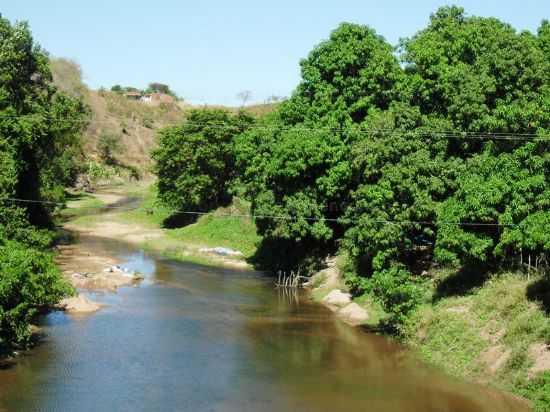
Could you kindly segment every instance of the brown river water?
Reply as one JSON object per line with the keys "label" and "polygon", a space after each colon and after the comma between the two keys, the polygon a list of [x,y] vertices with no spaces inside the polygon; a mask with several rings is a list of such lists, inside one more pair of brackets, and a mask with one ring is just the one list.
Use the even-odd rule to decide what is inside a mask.
{"label": "brown river water", "polygon": [[91,294],[92,299],[107,304],[104,309],[93,315],[79,316],[56,312],[46,315],[41,323],[47,336],[40,346],[22,355],[15,365],[0,371],[0,410],[20,412],[111,411],[266,412],[285,411],[308,412],[402,411],[447,412],[523,411],[524,406],[512,398],[481,386],[453,379],[418,361],[405,349],[387,339],[344,324],[323,307],[310,301],[305,293],[290,295],[275,290],[271,279],[259,272],[230,270],[176,262],[143,253],[132,246],[112,240],[82,237],[81,241],[88,248],[110,254],[122,260],[125,266],[141,271],[147,279],[138,287],[121,289],[115,294]]}

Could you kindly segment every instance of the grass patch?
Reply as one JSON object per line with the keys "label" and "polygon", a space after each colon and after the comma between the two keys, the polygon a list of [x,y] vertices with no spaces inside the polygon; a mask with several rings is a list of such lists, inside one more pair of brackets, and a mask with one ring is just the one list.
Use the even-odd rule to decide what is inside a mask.
{"label": "grass patch", "polygon": [[[179,228],[165,230],[167,240],[158,240],[159,246],[163,244],[167,248],[173,248],[175,242],[184,248],[187,244],[194,247],[189,249],[196,249],[200,247],[225,247],[241,251],[245,258],[252,257],[261,239],[257,233],[255,223],[249,218],[240,216],[250,214],[250,203],[236,198],[231,205],[225,208],[219,208],[210,215],[201,216],[195,223]],[[136,186],[125,191],[126,194],[143,198],[139,208],[118,214],[118,218],[127,223],[138,223],[147,227],[161,228],[171,214],[171,209],[162,206],[156,197],[156,190],[154,186],[144,187]],[[171,257],[188,260],[187,252],[181,252],[171,251]],[[231,217],[227,215],[240,215],[237,217]]]}
{"label": "grass patch", "polygon": [[[170,230],[167,234],[177,240],[212,247],[220,246],[235,249],[241,251],[247,259],[253,255],[260,241],[260,236],[257,234],[255,225],[250,218],[231,217],[227,217],[212,215],[207,216],[203,216],[195,223],[182,228]],[[217,214],[223,214],[224,210],[219,210]]]}
{"label": "grass patch", "polygon": [[125,186],[124,194],[128,196],[137,197],[142,199],[140,206],[134,210],[132,210],[118,214],[118,217],[122,220],[129,223],[138,223],[150,227],[158,228],[162,227],[165,220],[170,217],[171,213],[170,209],[161,205],[156,196],[156,189],[155,185],[144,186],[142,185]]}
{"label": "grass patch", "polygon": [[66,220],[73,219],[90,214],[97,213],[98,210],[106,205],[101,200],[87,193],[73,193],[68,196],[69,203],[67,207],[61,210],[58,214],[59,217]]}
{"label": "grass patch", "polygon": [[[488,276],[484,283],[471,289],[464,295],[452,295],[439,297],[432,303],[426,303],[417,309],[406,326],[405,341],[419,351],[422,358],[442,368],[451,374],[474,380],[489,382],[498,387],[526,397],[541,405],[549,399],[543,395],[540,388],[546,388],[550,380],[539,378],[532,380],[529,371],[534,362],[529,355],[529,346],[535,343],[545,342],[550,334],[550,322],[540,303],[528,299],[529,286],[541,279],[527,280],[523,274],[506,273]],[[491,371],[482,360],[482,355],[487,349],[499,347],[500,353],[509,353],[501,367]],[[449,276],[456,276],[451,273],[445,273]]]}

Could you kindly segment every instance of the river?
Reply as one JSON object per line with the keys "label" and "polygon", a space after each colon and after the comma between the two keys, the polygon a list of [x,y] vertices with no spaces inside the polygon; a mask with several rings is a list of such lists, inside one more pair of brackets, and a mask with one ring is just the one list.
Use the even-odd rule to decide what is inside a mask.
{"label": "river", "polygon": [[400,346],[387,339],[344,324],[323,307],[314,303],[303,293],[289,294],[276,290],[271,279],[258,272],[214,268],[178,262],[146,254],[132,246],[113,240],[82,236],[81,241],[88,248],[121,259],[127,267],[138,270],[146,276],[141,286],[120,289],[116,294],[91,294],[92,298],[108,306],[93,315],[79,316],[56,312],[46,315],[41,323],[47,337],[38,347],[22,355],[16,364],[0,372],[0,403],[3,410],[18,412],[116,411],[265,412],[285,411],[308,412],[400,411],[447,412],[521,411],[522,404],[493,390],[453,379],[421,363]]}

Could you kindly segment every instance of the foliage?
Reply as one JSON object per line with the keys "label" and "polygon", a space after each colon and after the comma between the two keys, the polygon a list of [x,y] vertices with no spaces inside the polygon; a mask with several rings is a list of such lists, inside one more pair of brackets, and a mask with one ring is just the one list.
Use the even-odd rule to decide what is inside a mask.
{"label": "foliage", "polygon": [[[475,156],[468,160],[465,170],[458,178],[456,192],[440,205],[438,220],[467,223],[471,226],[440,225],[435,253],[440,261],[453,263],[486,261],[531,254],[535,256],[550,252],[550,189],[548,175],[550,168],[550,159],[547,142],[530,142],[510,153],[503,153],[496,156],[490,150]],[[477,222],[504,226],[487,226],[475,225]]]}
{"label": "foliage", "polygon": [[122,150],[122,146],[121,144],[120,137],[115,134],[103,131],[101,134],[97,143],[97,149],[100,157],[103,162],[108,165],[113,165],[117,163],[115,156],[119,154]]}
{"label": "foliage", "polygon": [[[86,109],[81,101],[59,92],[53,85],[47,55],[34,43],[28,27],[25,23],[19,23],[13,26],[5,19],[0,19],[0,48],[2,55],[2,62],[0,66],[0,161],[3,166],[0,170],[0,195],[17,198],[34,200],[45,199],[60,200],[61,188],[75,177],[75,163],[64,153],[68,151],[78,152],[80,146],[79,133],[85,123]],[[31,222],[45,224],[48,220],[46,207],[38,204],[29,204],[24,207]],[[0,224],[5,224],[10,215],[0,210]],[[3,201],[0,208],[7,207]]]}
{"label": "foliage", "polygon": [[69,291],[55,267],[50,256],[41,251],[52,243],[52,233],[46,229],[51,225],[50,213],[54,206],[50,202],[62,202],[64,198],[64,187],[74,182],[79,169],[80,133],[87,120],[87,109],[80,99],[64,93],[53,85],[48,57],[44,51],[34,43],[27,23],[11,24],[8,20],[0,18],[0,127],[0,342],[3,350],[14,344],[25,344],[28,338],[28,323],[37,311],[54,303]]}
{"label": "foliage", "polygon": [[[543,259],[549,255],[550,196],[548,138],[550,127],[550,25],[543,21],[537,33],[520,32],[495,18],[469,17],[460,6],[441,7],[431,16],[428,26],[394,48],[370,27],[347,23],[340,25],[301,62],[302,79],[292,96],[235,139],[234,155],[238,177],[232,185],[250,200],[258,231],[263,238],[255,260],[274,270],[311,267],[339,249],[352,258],[346,276],[355,294],[370,293],[378,297],[396,325],[404,322],[419,301],[418,275],[435,264],[491,268],[518,264],[524,255]],[[203,177],[190,167],[198,161],[190,154],[162,153],[166,164],[173,168],[159,187],[161,196],[180,192],[176,198],[168,199],[176,206],[180,197],[201,193],[183,203],[196,205],[227,191],[215,187],[220,183]],[[235,176],[221,171],[224,183]]]}
{"label": "foliage", "polygon": [[150,83],[145,91],[145,93],[161,93],[169,95],[175,98],[175,99],[179,99],[176,93],[172,91],[168,85],[162,83],[154,82]]}
{"label": "foliage", "polygon": [[[370,28],[344,23],[331,36],[312,51],[307,59],[301,62],[303,80],[291,98],[282,103],[276,115],[266,118],[260,127],[254,128],[237,139],[237,157],[243,180],[247,185],[254,214],[268,217],[257,219],[258,228],[267,243],[279,249],[300,249],[293,262],[286,258],[289,264],[296,264],[309,253],[326,253],[332,246],[335,239],[341,236],[343,228],[334,221],[342,216],[354,180],[351,156],[351,146],[361,136],[353,129],[353,122],[362,120],[368,111],[386,109],[391,99],[393,86],[400,73],[399,65],[387,43]],[[337,131],[344,126],[349,126],[349,131]]]}
{"label": "foliage", "polygon": [[159,146],[153,155],[155,161],[158,180],[159,199],[167,206],[188,211],[207,211],[227,203],[230,199],[229,189],[235,174],[233,147],[233,140],[236,135],[242,132],[253,122],[252,118],[241,112],[235,115],[220,109],[191,110],[186,121],[178,126],[167,127],[159,132]]}
{"label": "foliage", "polygon": [[0,347],[3,351],[13,344],[26,346],[30,337],[28,325],[39,311],[47,308],[56,303],[62,298],[71,294],[73,289],[62,278],[54,263],[51,255],[46,253],[30,249],[25,245],[11,241],[2,241],[0,245],[0,272],[2,277],[0,283]]}
{"label": "foliage", "polygon": [[411,280],[410,273],[402,268],[392,267],[393,268],[374,272],[368,284],[371,293],[379,299],[384,309],[389,315],[388,324],[393,327],[401,325],[405,323],[413,309],[421,302],[422,294],[420,287]]}
{"label": "foliage", "polygon": [[[316,254],[320,258],[340,247],[350,255],[353,264],[346,274],[355,293],[372,292],[380,297],[396,323],[403,322],[417,301],[414,278],[433,260],[443,263],[504,265],[526,253],[541,256],[548,253],[549,185],[548,143],[520,136],[548,135],[550,120],[548,39],[550,30],[547,21],[542,24],[537,35],[518,31],[494,18],[468,17],[460,7],[442,7],[432,15],[428,27],[399,44],[400,65],[391,46],[369,27],[344,23],[301,62],[302,80],[291,98],[282,103],[277,111],[237,138],[237,163],[250,200],[260,235],[272,247],[303,252],[287,256],[294,266]],[[483,133],[485,140],[472,133]]]}
{"label": "foliage", "polygon": [[527,380],[522,383],[519,392],[527,398],[533,400],[535,412],[542,412],[550,410],[550,372],[546,372],[532,380]]}

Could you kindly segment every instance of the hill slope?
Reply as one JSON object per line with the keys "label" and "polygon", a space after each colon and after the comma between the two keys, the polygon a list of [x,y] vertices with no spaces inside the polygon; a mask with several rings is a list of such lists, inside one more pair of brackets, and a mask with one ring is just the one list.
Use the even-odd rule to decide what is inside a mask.
{"label": "hill slope", "polygon": [[97,91],[91,90],[83,83],[81,69],[75,62],[65,59],[52,59],[51,65],[54,82],[60,89],[68,93],[82,98],[91,109],[90,122],[83,136],[83,145],[85,156],[91,160],[99,161],[98,143],[101,135],[107,133],[115,137],[119,140],[121,148],[117,158],[122,164],[134,166],[143,171],[147,169],[151,162],[149,153],[155,144],[155,131],[165,126],[179,122],[184,117],[185,105],[180,103],[157,106],[152,106],[136,101],[132,101],[117,93],[101,90]]}
{"label": "hill slope", "polygon": [[[114,157],[123,165],[137,168],[141,173],[148,174],[151,164],[150,152],[155,147],[156,141],[155,135],[157,130],[166,126],[178,123],[185,118],[186,112],[194,108],[212,107],[208,106],[195,107],[180,101],[172,104],[162,104],[158,106],[153,106],[137,101],[130,100],[118,93],[105,90],[91,90],[83,83],[81,68],[76,62],[62,58],[52,58],[51,63],[52,73],[55,85],[63,91],[84,100],[91,109],[90,122],[83,136],[83,148],[86,159],[101,162],[99,154],[98,145],[101,135],[106,134],[116,137],[120,143],[121,151]],[[245,109],[256,117],[260,117],[273,111],[277,107],[277,103],[251,105]],[[236,111],[240,109],[219,106],[230,111]]]}

